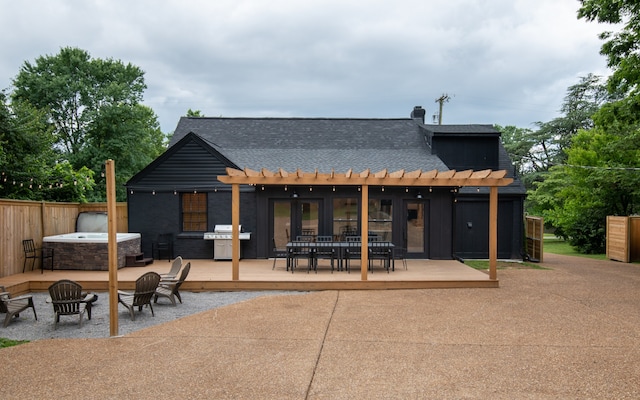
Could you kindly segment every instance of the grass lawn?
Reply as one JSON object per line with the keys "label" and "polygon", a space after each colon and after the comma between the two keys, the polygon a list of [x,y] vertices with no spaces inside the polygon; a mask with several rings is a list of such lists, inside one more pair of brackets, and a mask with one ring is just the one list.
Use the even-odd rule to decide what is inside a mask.
{"label": "grass lawn", "polygon": [[583,254],[578,252],[565,241],[563,239],[559,238],[554,235],[545,234],[544,239],[544,245],[543,249],[545,253],[550,253],[564,255],[585,257],[588,258],[606,260],[606,254]]}
{"label": "grass lawn", "polygon": [[[565,241],[552,234],[545,234],[544,239],[544,253],[550,253],[564,255],[584,257],[588,258],[606,260],[606,254],[582,254],[578,252]],[[503,261],[497,261],[497,269],[517,268],[546,269],[538,264],[529,262]],[[475,269],[482,270],[488,270],[489,266],[488,260],[465,260],[464,263]]]}
{"label": "grass lawn", "polygon": [[[497,260],[497,269],[548,269],[543,267],[536,263],[527,262],[511,261],[505,261]],[[464,264],[469,266],[472,268],[480,270],[489,270],[489,260],[465,260]]]}
{"label": "grass lawn", "polygon": [[8,347],[17,345],[25,343],[29,342],[26,340],[13,340],[4,338],[0,338],[0,348]]}

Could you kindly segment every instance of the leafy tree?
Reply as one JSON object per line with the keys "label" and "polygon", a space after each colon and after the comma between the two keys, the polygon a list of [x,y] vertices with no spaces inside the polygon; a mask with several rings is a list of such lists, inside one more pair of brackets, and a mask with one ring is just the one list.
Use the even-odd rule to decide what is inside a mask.
{"label": "leafy tree", "polygon": [[119,61],[96,59],[92,60],[88,52],[77,48],[61,48],[59,55],[38,57],[34,63],[25,62],[13,82],[15,88],[12,98],[27,101],[36,107],[47,111],[59,143],[63,146],[67,153],[74,154],[86,145],[85,137],[89,126],[103,106],[113,104],[136,104],[141,100],[143,91],[146,87],[143,78],[144,72],[131,64],[125,65]]}
{"label": "leafy tree", "polygon": [[519,128],[511,125],[503,127],[499,125],[495,125],[494,128],[500,132],[503,144],[505,149],[509,155],[515,167],[518,174],[522,175],[533,168],[531,150],[534,144],[532,137],[532,130],[527,128]]}
{"label": "leafy tree", "polygon": [[538,183],[536,191],[531,194],[529,200],[538,207],[537,213],[544,216],[546,221],[557,229],[556,233],[568,239],[570,243],[582,252],[589,253],[604,253],[606,215],[629,215],[637,212],[640,202],[640,137],[638,129],[613,134],[611,129],[594,128],[588,131],[583,129],[574,137],[571,147],[567,150],[568,158],[566,165],[553,167],[548,178],[544,182]]}
{"label": "leafy tree", "polygon": [[[59,54],[52,56],[43,56],[36,59],[35,63],[25,62],[13,82],[15,89],[13,93],[14,102],[25,102],[46,113],[47,121],[51,124],[57,148],[76,171],[85,166],[93,170],[95,176],[99,176],[105,159],[113,159],[117,162],[116,179],[117,183],[124,183],[135,173],[161,153],[163,146],[163,137],[156,117],[151,109],[140,104],[145,87],[144,72],[138,67],[115,60],[92,59],[87,51],[68,47],[60,50]],[[98,191],[89,196],[91,200],[105,200],[104,185],[97,185]],[[121,186],[117,198],[121,201],[126,198],[124,190]]]}
{"label": "leafy tree", "polygon": [[[0,98],[0,167],[2,174],[0,181],[0,197],[17,199],[48,200],[55,198],[61,201],[85,201],[87,191],[92,189],[93,181],[88,171],[76,172],[69,166],[58,163],[59,155],[54,149],[55,138],[47,124],[45,114],[26,103],[16,102],[8,104],[6,96],[2,91]],[[64,182],[76,183],[73,190],[59,190],[64,186]],[[76,184],[81,178],[81,185]]]}
{"label": "leafy tree", "polygon": [[[105,160],[110,158],[116,161],[116,198],[121,199],[126,199],[126,193],[124,185],[129,178],[141,170],[164,150],[164,136],[160,129],[156,115],[150,108],[140,104],[132,106],[115,105],[103,108],[87,133],[87,139],[91,144],[80,151],[77,155],[76,162],[97,171],[102,171]],[[101,176],[97,178],[98,183],[96,192],[91,200],[101,200],[106,198],[106,192],[105,179]],[[121,134],[126,131],[126,135]]]}
{"label": "leafy tree", "polygon": [[618,32],[606,31],[600,34],[600,38],[605,41],[601,49],[601,54],[607,57],[608,66],[613,69],[613,73],[608,82],[611,93],[623,93],[637,99],[640,79],[640,6],[636,0],[579,0],[582,4],[578,11],[578,18],[601,23],[617,25],[622,28]]}
{"label": "leafy tree", "polygon": [[564,115],[547,122],[537,122],[538,130],[532,135],[535,142],[533,154],[533,163],[536,171],[547,171],[551,166],[563,164],[567,157],[565,151],[570,144],[573,137],[580,129],[591,129],[594,125],[592,117],[605,102],[609,101],[610,97],[600,77],[589,73],[586,77],[581,77],[580,82],[569,87],[560,111]]}
{"label": "leafy tree", "polygon": [[188,109],[187,113],[186,114],[187,117],[202,117],[206,116],[199,110],[196,110]]}

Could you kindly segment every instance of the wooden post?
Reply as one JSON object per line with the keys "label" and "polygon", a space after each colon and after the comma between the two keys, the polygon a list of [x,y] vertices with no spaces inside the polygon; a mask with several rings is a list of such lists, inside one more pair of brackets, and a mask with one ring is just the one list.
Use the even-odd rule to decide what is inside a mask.
{"label": "wooden post", "polygon": [[368,268],[368,196],[368,185],[362,185],[361,192],[361,238],[361,280],[365,281],[369,278],[367,276]]}
{"label": "wooden post", "polygon": [[236,281],[239,280],[239,257],[240,253],[239,228],[240,218],[239,220],[240,197],[239,184],[232,184],[232,280]]}
{"label": "wooden post", "polygon": [[490,186],[489,213],[489,271],[490,279],[495,280],[497,279],[497,235],[498,213],[498,187],[494,186]]}
{"label": "wooden post", "polygon": [[118,336],[118,300],[117,263],[118,259],[117,250],[117,229],[115,173],[114,161],[110,159],[106,161],[106,181],[107,203],[108,225],[108,259],[109,281],[109,304],[110,326],[110,336]]}

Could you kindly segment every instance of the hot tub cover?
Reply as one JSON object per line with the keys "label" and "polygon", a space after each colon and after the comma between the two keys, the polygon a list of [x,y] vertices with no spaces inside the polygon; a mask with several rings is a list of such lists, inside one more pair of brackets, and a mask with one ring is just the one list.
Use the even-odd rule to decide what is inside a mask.
{"label": "hot tub cover", "polygon": [[77,218],[76,223],[76,232],[99,232],[104,233],[108,232],[108,218],[106,212],[80,212]]}

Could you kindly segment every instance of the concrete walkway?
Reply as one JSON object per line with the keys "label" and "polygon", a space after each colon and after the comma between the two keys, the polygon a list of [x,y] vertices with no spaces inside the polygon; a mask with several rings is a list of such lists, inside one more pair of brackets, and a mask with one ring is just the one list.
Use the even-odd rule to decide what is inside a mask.
{"label": "concrete walkway", "polygon": [[295,296],[269,296],[215,309],[117,338],[41,340],[0,350],[0,399],[54,398],[85,399],[123,398],[152,399],[160,397],[182,398],[233,399],[463,399],[632,399],[640,398],[640,265],[545,254],[546,270],[516,269],[499,270],[500,289],[447,289],[368,291],[327,291]]}

